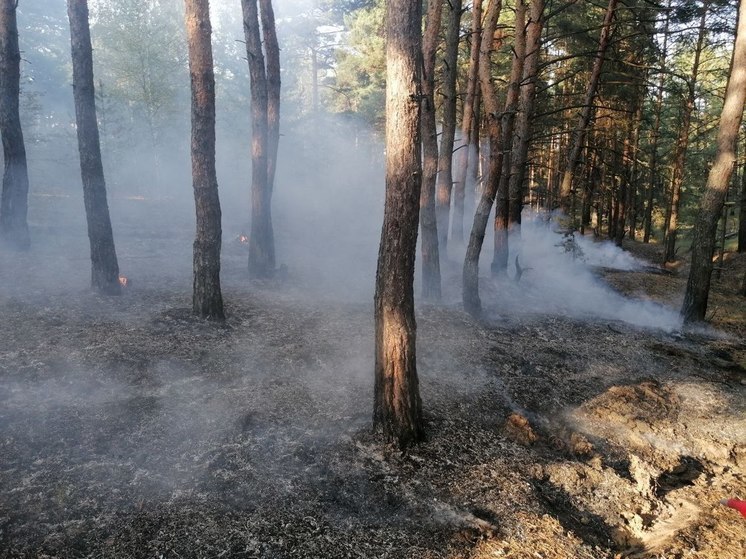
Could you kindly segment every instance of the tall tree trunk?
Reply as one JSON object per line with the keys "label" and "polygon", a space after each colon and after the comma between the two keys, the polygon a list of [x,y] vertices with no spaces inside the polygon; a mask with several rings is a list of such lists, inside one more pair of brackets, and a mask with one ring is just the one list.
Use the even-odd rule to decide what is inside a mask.
{"label": "tall tree trunk", "polygon": [[739,3],[737,28],[730,73],[717,136],[717,150],[714,163],[709,173],[705,192],[700,202],[699,211],[694,227],[692,249],[691,266],[681,313],[685,323],[699,322],[705,319],[712,271],[716,232],[719,218],[722,211],[728,186],[734,167],[736,156],[736,144],[741,123],[746,99],[746,2]]}
{"label": "tall tree trunk", "polygon": [[739,253],[746,252],[746,164],[742,170],[741,181],[741,185],[739,209],[738,245],[737,249]]}
{"label": "tall tree trunk", "polygon": [[193,312],[200,317],[215,320],[225,319],[220,282],[220,261],[222,234],[221,225],[221,211],[216,173],[215,152],[215,85],[208,0],[185,0],[185,19],[187,35],[191,89],[191,119],[192,123],[191,142],[192,174],[196,213],[196,233],[193,249]]}
{"label": "tall tree trunk", "polygon": [[471,141],[473,136],[472,131],[476,125],[475,110],[478,106],[476,101],[479,84],[478,68],[481,37],[482,0],[474,0],[473,4],[470,57],[464,101],[461,134],[462,145],[457,160],[455,178],[454,207],[451,234],[453,240],[462,245],[464,238],[463,230],[464,206],[468,168],[474,145]]}
{"label": "tall tree trunk", "polygon": [[462,279],[463,285],[462,297],[465,310],[475,316],[481,314],[481,303],[478,286],[478,264],[490,212],[496,196],[502,162],[499,146],[500,140],[499,106],[492,78],[491,54],[495,43],[495,32],[502,6],[501,0],[489,0],[484,22],[480,51],[479,70],[480,84],[490,147],[487,178],[484,183],[479,202],[475,213],[464,263]]}
{"label": "tall tree trunk", "polygon": [[249,274],[253,277],[264,278],[271,277],[275,270],[275,259],[271,210],[272,190],[270,180],[274,172],[273,154],[276,157],[276,146],[273,153],[269,120],[269,91],[267,71],[262,45],[257,0],[242,0],[243,22],[250,78],[252,121],[252,213],[248,264]]}
{"label": "tall tree trunk", "polygon": [[400,447],[407,447],[423,438],[424,432],[416,366],[416,329],[413,287],[421,182],[422,178],[419,116],[421,37],[421,3],[408,0],[387,0],[386,41],[387,74],[386,79],[386,190],[384,216],[376,277],[375,305],[375,369],[374,428],[381,431],[387,439],[398,442]]}
{"label": "tall tree trunk", "polygon": [[423,146],[423,180],[420,199],[421,227],[422,287],[423,298],[427,300],[439,300],[441,295],[441,277],[435,202],[435,192],[438,167],[438,146],[434,96],[435,84],[435,63],[441,19],[443,0],[428,0],[427,18],[423,43],[423,64],[422,93],[424,98],[421,111],[421,119]]}
{"label": "tall tree trunk", "polygon": [[[612,20],[619,0],[609,0],[605,14],[600,34],[598,47],[595,57],[581,113],[576,127],[573,132],[572,143],[569,151],[560,189],[560,195],[563,208],[567,211],[571,204],[572,189],[574,175],[593,112],[593,103],[598,87],[606,51],[610,42]],[[574,216],[569,216],[571,221],[571,227],[574,228]]]}
{"label": "tall tree trunk", "polygon": [[443,114],[437,184],[436,207],[439,241],[439,246],[442,254],[446,255],[448,238],[452,188],[453,184],[452,163],[457,114],[457,107],[456,84],[458,72],[457,64],[460,33],[460,22],[462,11],[462,0],[449,0],[447,4],[449,8],[446,32],[446,48],[443,67],[442,93],[444,98],[442,106]]}
{"label": "tall tree trunk", "polygon": [[4,157],[4,169],[0,210],[0,233],[3,239],[16,248],[23,250],[29,248],[30,242],[27,219],[29,181],[28,176],[26,154],[19,112],[20,80],[20,55],[16,14],[17,0],[2,0],[0,6],[0,131],[2,138]]}
{"label": "tall tree trunk", "polygon": [[647,194],[647,201],[644,212],[643,223],[644,233],[643,242],[648,244],[652,231],[652,215],[656,186],[662,182],[658,180],[658,146],[660,138],[660,130],[666,73],[661,70],[664,68],[667,57],[672,0],[668,0],[665,10],[665,15],[663,31],[663,40],[659,60],[660,71],[659,75],[654,106],[654,120],[652,129],[650,133],[650,148],[651,152],[650,167],[650,179]]}
{"label": "tall tree trunk", "polygon": [[120,295],[119,270],[108,206],[96,116],[91,40],[90,35],[87,0],[68,0],[68,15],[70,24],[72,61],[73,65],[73,85],[80,164],[92,267],[91,281],[92,287],[101,293],[113,295]]}
{"label": "tall tree trunk", "polygon": [[508,225],[509,229],[520,229],[523,202],[523,184],[526,174],[530,141],[530,130],[531,120],[533,116],[539,57],[541,50],[541,38],[543,26],[544,0],[531,0],[528,23],[526,30],[526,55],[524,63],[521,84],[521,88],[515,126],[513,145],[510,161],[511,170],[508,188],[509,204],[509,214]]}
{"label": "tall tree trunk", "polygon": [[699,27],[698,37],[695,49],[694,61],[692,66],[691,79],[687,82],[688,93],[682,108],[681,123],[677,140],[674,158],[674,166],[672,172],[671,196],[665,224],[665,242],[663,263],[675,261],[678,216],[687,155],[692,114],[695,108],[696,96],[696,90],[701,58],[707,31],[706,26],[706,18],[711,3],[707,0],[703,3]]}
{"label": "tall tree trunk", "polygon": [[513,58],[505,105],[500,122],[500,143],[496,146],[500,168],[496,197],[493,256],[491,267],[491,272],[495,276],[505,273],[508,264],[509,252],[509,245],[508,236],[510,203],[509,198],[509,187],[512,169],[511,162],[511,153],[513,146],[516,115],[518,111],[524,65],[526,58],[526,5],[524,0],[516,0],[515,13],[515,37],[513,49]]}
{"label": "tall tree trunk", "polygon": [[[266,58],[267,116],[268,131],[267,136],[267,174],[268,188],[271,196],[273,191],[276,172],[279,141],[281,82],[280,49],[277,37],[272,0],[259,0],[263,42]],[[269,219],[270,225],[269,230],[274,264],[274,248],[273,231],[270,212]]]}

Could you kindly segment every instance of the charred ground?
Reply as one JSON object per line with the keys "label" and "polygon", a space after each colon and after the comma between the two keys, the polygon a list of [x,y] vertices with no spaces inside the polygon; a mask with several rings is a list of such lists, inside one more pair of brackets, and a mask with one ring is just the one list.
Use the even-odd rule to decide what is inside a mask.
{"label": "charred ground", "polygon": [[[745,520],[717,503],[721,498],[746,495],[746,427],[744,310],[734,290],[746,264],[741,257],[728,260],[714,299],[716,330],[685,333],[645,329],[615,321],[526,312],[494,313],[484,322],[473,321],[455,306],[418,306],[418,360],[429,440],[405,455],[388,448],[369,432],[372,403],[372,304],[321,296],[289,266],[286,279],[253,284],[244,276],[245,247],[225,237],[223,274],[229,321],[223,326],[195,320],[189,315],[189,227],[156,232],[128,226],[118,245],[123,270],[133,281],[121,298],[99,298],[84,289],[88,271],[84,252],[78,261],[69,259],[69,247],[85,247],[85,239],[36,226],[35,250],[23,256],[2,252],[0,344],[0,557],[482,557],[609,558],[618,556],[741,559],[746,548]],[[636,296],[646,293],[675,307],[685,279],[681,273],[597,272],[619,291]],[[507,279],[484,292],[516,289]],[[529,274],[519,289],[531,290]],[[166,270],[163,261],[184,262]],[[64,279],[49,277],[56,268]]]}

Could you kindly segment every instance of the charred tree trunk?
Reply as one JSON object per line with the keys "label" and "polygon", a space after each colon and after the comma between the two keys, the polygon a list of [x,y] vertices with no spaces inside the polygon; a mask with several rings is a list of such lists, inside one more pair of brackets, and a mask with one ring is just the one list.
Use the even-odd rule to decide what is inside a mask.
{"label": "charred tree trunk", "polygon": [[687,84],[688,92],[687,97],[682,108],[681,123],[677,140],[672,175],[671,196],[665,224],[665,242],[663,262],[664,264],[675,260],[678,216],[687,155],[692,114],[695,108],[696,96],[696,88],[704,42],[706,35],[706,18],[709,7],[709,1],[705,1],[702,8],[691,78]]}
{"label": "charred tree trunk", "polygon": [[[264,8],[265,0],[242,0],[243,23],[250,77],[252,130],[252,212],[248,265],[249,273],[252,277],[261,278],[271,277],[275,270],[275,257],[273,231],[271,216],[272,180],[274,176],[277,145],[274,134],[278,134],[278,128],[273,129],[270,122],[270,105],[276,103],[277,112],[272,116],[278,120],[272,124],[276,127],[279,120],[279,99],[270,102],[270,88],[268,81],[269,61],[266,67],[260,30],[260,23],[257,2],[261,1]],[[270,43],[265,30],[265,45],[268,50],[269,59]],[[279,77],[275,77],[276,85],[279,90]],[[276,62],[279,70],[279,58]]]}
{"label": "charred tree trunk", "polygon": [[422,178],[419,116],[421,37],[421,3],[408,0],[387,0],[386,45],[387,74],[386,79],[386,194],[384,216],[376,277],[375,304],[375,373],[374,428],[381,431],[387,439],[398,442],[400,447],[407,447],[421,440],[424,432],[416,366],[416,329],[413,287],[421,182]]}
{"label": "charred tree trunk", "polygon": [[68,15],[70,24],[72,61],[73,65],[73,85],[80,164],[92,266],[92,287],[101,293],[113,295],[120,295],[119,270],[109,212],[100,147],[98,127],[96,116],[91,40],[90,35],[87,0],[68,0]]}
{"label": "charred tree trunk", "polygon": [[520,229],[523,200],[523,184],[526,174],[530,141],[530,132],[531,120],[533,116],[539,57],[541,50],[541,37],[543,26],[544,0],[532,0],[526,30],[526,53],[523,69],[520,94],[513,141],[513,147],[510,159],[510,178],[508,187],[509,203],[509,215],[508,226],[510,230]]}
{"label": "charred tree trunk", "polygon": [[461,133],[462,144],[457,162],[455,177],[454,205],[451,235],[454,241],[462,245],[464,238],[463,230],[464,212],[464,207],[468,167],[474,144],[471,140],[473,136],[472,131],[476,125],[475,108],[478,108],[476,101],[478,88],[478,69],[481,34],[482,4],[481,0],[474,0],[473,5],[470,56],[463,110]]}
{"label": "charred tree trunk", "polygon": [[4,240],[17,249],[26,250],[30,244],[27,220],[29,182],[25,147],[19,112],[20,80],[20,55],[16,14],[17,0],[2,0],[0,7],[0,131],[2,138],[4,157],[4,169],[0,210],[0,232]]}
{"label": "charred tree trunk", "polygon": [[699,207],[699,213],[695,222],[692,247],[691,266],[681,314],[686,323],[700,322],[704,321],[707,307],[712,270],[718,220],[722,211],[728,186],[734,167],[736,156],[736,144],[746,99],[746,2],[739,2],[738,21],[730,75],[726,91],[717,138],[717,150],[715,160],[709,174],[705,191]]}
{"label": "charred tree trunk", "polygon": [[502,274],[507,270],[509,255],[509,244],[508,237],[510,204],[509,189],[512,169],[511,162],[511,153],[513,146],[516,115],[518,111],[524,64],[526,57],[526,5],[524,0],[517,0],[515,8],[515,37],[513,51],[513,58],[505,105],[500,122],[500,143],[496,146],[500,168],[496,196],[496,207],[495,212],[493,257],[491,268],[492,274],[496,276]]}
{"label": "charred tree trunk", "polygon": [[439,300],[441,295],[441,277],[435,202],[435,193],[438,165],[438,149],[434,94],[435,86],[435,60],[441,19],[443,0],[429,0],[425,33],[423,43],[423,67],[422,88],[423,100],[421,112],[421,121],[423,145],[423,180],[420,201],[421,224],[422,290],[423,298],[427,300]]}
{"label": "charred tree trunk", "polygon": [[481,314],[481,304],[478,285],[478,264],[490,212],[495,199],[501,169],[499,108],[492,77],[491,55],[495,39],[495,32],[502,5],[500,0],[490,0],[486,12],[480,50],[479,71],[480,83],[490,146],[487,178],[484,184],[478,205],[475,213],[464,263],[462,279],[463,287],[462,297],[465,310],[475,316]]}
{"label": "charred tree trunk", "polygon": [[215,152],[215,86],[208,0],[185,0],[185,18],[187,33],[191,90],[191,119],[192,123],[191,142],[192,174],[196,213],[196,233],[193,249],[193,312],[200,317],[215,320],[225,319],[220,282],[220,261],[222,234],[221,225],[221,211],[216,173]]}
{"label": "charred tree trunk", "polygon": [[456,84],[458,72],[457,64],[460,33],[460,22],[462,11],[462,0],[448,0],[449,16],[446,31],[446,49],[443,67],[442,94],[444,98],[443,103],[443,115],[438,170],[436,204],[436,209],[438,226],[439,246],[442,254],[446,255],[448,238],[452,188],[453,184],[452,164],[457,114],[457,107]]}
{"label": "charred tree trunk", "polygon": [[[571,204],[571,196],[573,196],[573,178],[593,112],[593,103],[597,90],[606,51],[610,42],[612,20],[619,0],[609,0],[599,38],[599,43],[589,81],[583,105],[577,126],[573,132],[573,137],[560,187],[560,195],[563,208],[567,211]],[[574,228],[574,216],[569,216],[571,221],[571,227]]]}

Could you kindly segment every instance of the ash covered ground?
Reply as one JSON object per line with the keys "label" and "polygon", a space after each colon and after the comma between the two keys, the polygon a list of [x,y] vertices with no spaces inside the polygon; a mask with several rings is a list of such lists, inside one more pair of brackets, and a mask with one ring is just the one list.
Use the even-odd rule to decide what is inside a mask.
{"label": "ash covered ground", "polygon": [[[33,249],[27,254],[0,253],[0,557],[213,557],[610,558],[623,557],[741,559],[746,555],[746,519],[717,503],[724,497],[746,498],[746,345],[743,341],[744,305],[733,292],[746,261],[727,259],[724,278],[716,283],[714,328],[682,334],[674,319],[686,279],[681,270],[662,275],[652,267],[589,262],[571,275],[580,295],[571,297],[546,277],[557,266],[531,245],[524,246],[522,281],[482,279],[485,320],[472,320],[458,308],[459,258],[443,266],[447,297],[441,307],[418,302],[418,366],[429,441],[402,455],[371,434],[373,340],[372,291],[375,251],[361,265],[317,257],[278,230],[279,255],[288,268],[281,278],[261,284],[247,280],[240,225],[229,223],[224,230],[223,280],[228,319],[223,327],[190,317],[192,216],[185,210],[165,226],[159,217],[176,213],[170,201],[111,199],[120,266],[132,282],[121,298],[102,298],[88,291],[87,239],[75,198],[32,198]],[[343,249],[352,254],[361,249],[349,240]]]}

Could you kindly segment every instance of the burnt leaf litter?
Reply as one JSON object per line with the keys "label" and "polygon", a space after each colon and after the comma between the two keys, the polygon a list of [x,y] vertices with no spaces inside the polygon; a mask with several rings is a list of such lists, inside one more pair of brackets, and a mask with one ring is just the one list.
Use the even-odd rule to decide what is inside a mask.
{"label": "burnt leaf litter", "polygon": [[[289,266],[282,280],[249,283],[242,270],[243,246],[224,246],[224,289],[228,318],[224,326],[193,319],[189,311],[189,270],[158,273],[158,258],[128,261],[134,277],[120,298],[99,297],[83,289],[87,262],[59,263],[67,286],[58,288],[41,278],[54,248],[18,257],[3,253],[0,278],[7,287],[0,296],[0,557],[206,558],[210,557],[611,558],[630,557],[740,559],[746,556],[746,520],[718,503],[722,498],[746,496],[745,305],[734,292],[746,266],[743,256],[728,258],[724,278],[715,284],[713,329],[691,332],[667,332],[606,320],[518,311],[478,322],[453,305],[418,304],[418,366],[429,439],[406,453],[398,452],[371,433],[373,324],[371,302],[345,302],[312,295]],[[634,297],[642,293],[675,308],[686,278],[683,269],[659,274],[653,266],[640,272],[596,271],[616,290]],[[455,264],[444,274],[455,290],[460,272]],[[164,247],[152,255],[165,259],[171,251]],[[22,257],[23,273],[9,266]]]}

